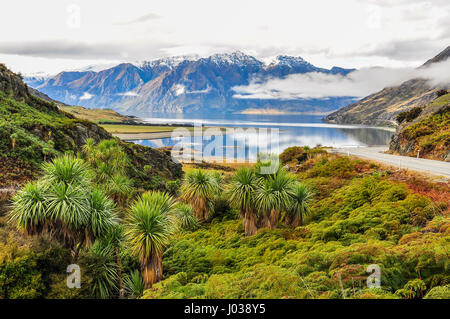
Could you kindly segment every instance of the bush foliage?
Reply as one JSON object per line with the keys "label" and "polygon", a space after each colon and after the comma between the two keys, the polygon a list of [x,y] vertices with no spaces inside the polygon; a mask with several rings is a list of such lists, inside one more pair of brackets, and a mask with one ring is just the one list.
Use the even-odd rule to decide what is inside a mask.
{"label": "bush foliage", "polygon": [[[330,157],[323,163],[300,174],[304,182],[319,187],[329,183],[328,196],[317,195],[318,200],[311,206],[311,214],[306,220],[305,226],[296,228],[282,227],[274,230],[262,229],[255,236],[245,237],[240,220],[215,221],[194,232],[178,234],[165,252],[163,262],[166,278],[144,294],[144,298],[343,298],[420,298],[426,295],[431,298],[448,297],[448,283],[450,279],[450,270],[448,262],[449,232],[449,218],[443,212],[447,206],[439,206],[427,197],[413,192],[406,185],[390,180],[382,174],[366,174],[375,168],[366,162]],[[381,266],[381,289],[366,288],[367,268],[371,263]],[[366,169],[365,174],[358,174],[354,166]],[[333,182],[337,177],[341,183]]]}

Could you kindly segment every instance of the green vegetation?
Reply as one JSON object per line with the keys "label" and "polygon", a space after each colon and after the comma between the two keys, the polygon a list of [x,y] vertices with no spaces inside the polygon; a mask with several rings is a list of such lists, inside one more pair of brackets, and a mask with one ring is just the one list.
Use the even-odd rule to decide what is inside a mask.
{"label": "green vegetation", "polygon": [[143,272],[143,278],[146,288],[151,288],[154,283],[159,281],[163,278],[162,259],[162,254],[164,249],[170,241],[170,237],[175,230],[174,208],[175,203],[172,197],[164,193],[145,193],[132,204],[126,222],[127,229],[126,233],[132,249],[134,253],[138,256]]}
{"label": "green vegetation", "polygon": [[51,163],[45,163],[43,167],[44,175],[39,181],[27,184],[13,199],[13,208],[10,214],[10,221],[16,225],[18,229],[30,234],[48,233],[51,237],[55,237],[66,246],[72,250],[73,256],[77,256],[79,249],[84,245],[88,244],[109,231],[115,222],[113,202],[106,198],[104,193],[97,189],[90,187],[88,166],[80,159],[66,155],[56,159]]}
{"label": "green vegetation", "polygon": [[[26,93],[26,88],[24,83],[11,83],[12,87],[16,86],[24,90],[19,98],[12,92],[7,93],[0,90],[0,186],[20,185],[27,181],[37,177],[41,163],[51,159],[66,152],[71,152],[75,154],[82,151],[82,147],[90,137],[97,142],[113,138],[105,130],[90,121],[79,119],[58,109],[57,105],[42,100],[32,95]],[[117,142],[129,158],[130,164],[126,169],[133,177],[138,185],[148,189],[165,189],[165,179],[173,179],[181,177],[181,169],[160,152],[152,149],[130,143]],[[148,171],[144,172],[144,166],[154,166]],[[0,73],[5,68],[0,64]],[[118,183],[123,181],[117,179]]]}
{"label": "green vegetation", "polygon": [[[171,191],[177,192],[177,181],[169,181],[182,176],[181,166],[174,163],[164,153],[142,146],[120,142],[94,123],[74,117],[58,109],[57,105],[42,100],[30,94],[20,78],[0,64],[0,193],[0,298],[111,298],[141,295],[138,277],[140,268],[138,256],[134,255],[126,239],[124,218],[133,199],[141,193],[154,189],[165,189],[169,183]],[[83,289],[70,290],[66,285],[66,266],[75,262],[81,266],[83,277]],[[189,222],[188,210],[183,217]]]}
{"label": "green vegetation", "polygon": [[193,170],[188,172],[187,172],[181,188],[183,199],[190,203],[194,209],[194,213],[197,219],[203,221],[207,220],[213,209],[213,204],[214,200],[221,190],[220,177],[213,173],[201,170]]}
{"label": "green vegetation", "polygon": [[255,173],[255,171],[245,167],[238,169],[231,180],[227,193],[230,202],[239,209],[240,216],[243,218],[243,225],[245,234],[248,236],[254,235],[257,231],[257,225],[258,213],[255,206],[255,196],[258,185],[258,179]]}
{"label": "green vegetation", "polygon": [[396,118],[397,122],[401,124],[402,123],[405,121],[408,122],[412,121],[418,117],[422,112],[422,108],[420,107],[415,107],[411,109],[411,110],[400,113]]}
{"label": "green vegetation", "polygon": [[0,153],[3,158],[9,158],[11,169],[19,163],[30,163],[33,167],[43,161],[44,157],[55,155],[59,152],[67,151],[73,149],[69,141],[64,137],[73,135],[72,129],[79,122],[66,116],[62,113],[53,105],[32,96],[31,95],[28,102],[16,100],[13,96],[0,91]]}
{"label": "green vegetation", "polygon": [[399,114],[397,119],[402,125],[392,140],[390,147],[390,152],[410,156],[417,156],[417,154],[425,158],[439,160],[448,160],[450,157],[449,148],[450,150],[450,94],[443,90],[438,93],[439,97],[429,104],[424,107],[414,108],[409,111],[405,112]]}
{"label": "green vegetation", "polygon": [[[43,174],[37,181],[26,184],[14,198],[13,210],[7,214],[10,226],[0,217],[0,236],[6,244],[0,244],[0,298],[290,298],[449,298],[450,271],[448,261],[450,234],[448,188],[429,190],[431,186],[414,181],[410,184],[400,183],[386,170],[368,162],[328,154],[319,149],[288,149],[281,157],[288,165],[269,175],[261,175],[262,163],[232,172],[209,171],[194,169],[188,171],[179,188],[173,183],[173,194],[134,188],[135,181],[129,170],[131,160],[117,140],[106,140],[96,144],[89,140],[77,157],[66,153],[42,165]],[[69,290],[65,285],[65,265],[75,262],[82,267],[83,289]],[[381,289],[366,288],[367,266],[375,263],[381,267]],[[110,185],[118,183],[116,179],[127,180],[124,188]],[[21,236],[12,226],[33,236],[27,239]]]}
{"label": "green vegetation", "polygon": [[[123,297],[127,293],[135,297],[143,294],[139,285],[141,279],[147,287],[162,277],[161,261],[162,251],[170,236],[177,228],[192,227],[195,219],[186,205],[176,205],[172,197],[164,193],[145,193],[132,203],[131,200],[133,179],[126,172],[131,162],[117,140],[105,140],[97,144],[89,139],[78,158],[68,154],[57,157],[51,162],[47,162],[42,165],[43,175],[36,181],[26,184],[13,199],[13,207],[7,216],[10,225],[27,234],[50,239],[52,244],[61,245],[62,257],[58,257],[59,261],[70,260],[81,265],[88,288],[72,296],[67,287],[56,284],[54,288],[50,279],[43,283],[39,281],[43,274],[60,281],[61,276],[36,269],[37,264],[30,261],[30,265],[22,281],[0,283],[3,291],[0,297],[96,297],[100,298]],[[6,257],[0,257],[0,273],[4,272],[6,276],[16,264],[16,253],[8,253],[9,245],[4,246]],[[27,258],[34,258],[35,252],[16,247]],[[138,260],[143,268],[143,279],[135,273],[138,268]],[[37,293],[33,287],[36,283],[42,286]],[[145,231],[146,237],[142,237],[140,231]],[[20,291],[11,295],[16,288]]]}
{"label": "green vegetation", "polygon": [[[445,106],[442,106],[440,110],[407,127],[402,134],[406,140],[415,140],[415,152],[420,151],[423,155],[432,154],[432,156],[442,159],[447,153],[450,148],[450,104],[446,104]],[[450,93],[437,99],[435,103],[440,104],[450,100]]]}
{"label": "green vegetation", "polygon": [[[145,292],[144,298],[409,298],[450,298],[448,291],[450,272],[448,265],[450,221],[448,215],[448,202],[433,201],[429,198],[411,191],[409,185],[397,183],[386,172],[367,162],[329,155],[319,155],[308,160],[315,161],[313,168],[306,168],[296,176],[316,191],[315,201],[309,202],[309,214],[304,217],[304,226],[296,227],[279,224],[276,229],[262,228],[254,236],[246,236],[245,226],[238,220],[222,221],[216,218],[196,231],[176,234],[163,255],[163,266],[167,277]],[[371,263],[381,266],[381,289],[366,289],[367,268]],[[236,176],[231,178],[232,190],[248,184],[249,170],[240,170],[237,174],[245,183],[236,184]],[[245,209],[249,196],[244,196],[236,201],[238,210]],[[281,213],[281,221],[288,217],[286,207]],[[326,188],[327,196],[321,193]]]}

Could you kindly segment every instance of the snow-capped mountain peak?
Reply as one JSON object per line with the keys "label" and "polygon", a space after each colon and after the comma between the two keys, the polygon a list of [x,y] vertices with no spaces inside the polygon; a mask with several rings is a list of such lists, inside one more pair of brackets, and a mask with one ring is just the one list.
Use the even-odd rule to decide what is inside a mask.
{"label": "snow-capped mountain peak", "polygon": [[197,55],[181,55],[179,56],[175,56],[162,58],[146,61],[141,61],[133,62],[132,64],[139,68],[143,69],[147,68],[151,68],[159,66],[160,67],[164,66],[169,68],[170,69],[176,68],[177,66],[185,61],[195,61],[201,58]]}
{"label": "snow-capped mountain peak", "polygon": [[306,64],[310,64],[301,57],[300,56],[296,57],[284,55],[280,55],[276,57],[270,62],[269,66],[281,65],[290,66],[290,67],[295,66]]}
{"label": "snow-capped mountain peak", "polygon": [[255,58],[240,51],[234,51],[236,52],[229,53],[225,53],[215,54],[206,59],[218,65],[233,65],[231,64],[243,66],[246,65],[262,65],[263,63]]}

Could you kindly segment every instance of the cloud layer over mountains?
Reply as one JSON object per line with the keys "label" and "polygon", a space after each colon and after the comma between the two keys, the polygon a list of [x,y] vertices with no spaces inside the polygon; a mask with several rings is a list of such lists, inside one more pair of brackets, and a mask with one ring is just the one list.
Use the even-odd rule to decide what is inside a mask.
{"label": "cloud layer over mountains", "polygon": [[340,97],[344,96],[363,97],[387,87],[394,86],[412,78],[424,78],[429,80],[430,84],[434,86],[450,84],[450,59],[439,63],[435,63],[427,67],[421,68],[363,68],[352,72],[345,76],[340,74],[330,74],[315,72],[300,74],[292,74],[284,78],[272,78],[263,82],[254,79],[248,86],[239,86],[232,88],[235,92],[234,98],[247,99],[274,99],[285,100],[314,98],[319,99],[326,99],[330,97]]}

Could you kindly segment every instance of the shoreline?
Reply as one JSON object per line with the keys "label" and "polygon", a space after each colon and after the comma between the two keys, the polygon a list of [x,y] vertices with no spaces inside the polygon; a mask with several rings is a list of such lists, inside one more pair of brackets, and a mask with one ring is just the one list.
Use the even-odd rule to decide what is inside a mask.
{"label": "shoreline", "polygon": [[112,136],[117,137],[122,140],[124,141],[143,140],[150,140],[166,138],[170,138],[172,133],[172,131],[169,131],[165,132],[157,132],[137,133],[111,133]]}
{"label": "shoreline", "polygon": [[[109,133],[112,135],[124,141],[143,140],[150,140],[167,138],[171,138],[174,130],[178,128],[182,128],[186,129],[191,132],[194,132],[194,127],[181,127],[181,126],[169,131],[147,132],[123,133]],[[203,127],[203,136],[211,136],[215,134],[215,132],[204,132],[207,130],[213,128],[221,130],[227,129],[229,127],[218,127],[212,126],[214,127]]]}
{"label": "shoreline", "polygon": [[319,112],[321,111],[315,112],[314,111],[304,112],[286,111],[275,109],[259,109],[252,108],[237,112],[233,114],[254,115],[307,115],[320,116],[324,116],[328,115],[337,111],[338,110]]}

